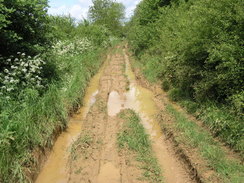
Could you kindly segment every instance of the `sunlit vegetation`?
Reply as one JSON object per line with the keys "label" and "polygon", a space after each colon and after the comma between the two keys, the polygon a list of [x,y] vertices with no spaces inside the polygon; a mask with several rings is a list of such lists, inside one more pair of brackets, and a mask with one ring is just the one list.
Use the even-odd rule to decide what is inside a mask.
{"label": "sunlit vegetation", "polygon": [[[160,82],[164,90],[168,92],[168,96],[171,100],[180,104],[190,113],[201,119],[206,127],[211,131],[213,136],[221,140],[239,154],[243,155],[244,149],[244,117],[244,59],[243,39],[244,35],[244,0],[142,0],[138,5],[130,21],[125,23],[124,5],[112,0],[93,0],[88,13],[88,19],[78,21],[69,16],[52,16],[47,14],[48,0],[0,0],[0,182],[6,183],[13,182],[31,182],[31,175],[38,164],[37,157],[33,155],[37,150],[43,151],[46,147],[52,147],[54,134],[66,128],[68,116],[82,105],[82,100],[87,85],[90,79],[97,71],[101,65],[107,49],[125,35],[137,61],[137,65],[150,82]],[[211,162],[211,168],[216,170],[223,179],[232,182],[239,182],[241,172],[243,168],[231,161],[225,160],[218,148],[219,144],[206,133],[201,133],[197,126],[169,106],[167,110],[174,116],[177,123],[175,127],[184,134],[186,139],[190,141],[191,145],[201,149],[200,154]],[[120,116],[125,122],[124,131],[118,135],[119,146],[133,151],[142,163],[146,179],[152,182],[161,182],[160,170],[150,148],[150,143],[137,115],[131,110],[122,112]]]}
{"label": "sunlit vegetation", "polygon": [[243,81],[244,75],[244,64],[243,59],[244,51],[243,47],[244,17],[244,13],[243,9],[244,3],[242,0],[220,0],[216,1],[206,0],[144,0],[139,3],[131,20],[127,26],[127,35],[132,49],[135,55],[138,59],[143,70],[144,75],[151,81],[161,81],[163,90],[167,91],[170,99],[180,103],[185,107],[187,111],[194,114],[203,120],[216,137],[220,137],[227,144],[239,152],[244,150],[244,144],[243,133],[244,127],[243,123],[244,95]]}
{"label": "sunlit vegetation", "polygon": [[212,176],[208,176],[209,180],[206,180],[206,182],[215,182],[215,180],[219,180],[220,182],[224,182],[228,183],[231,182],[240,183],[244,181],[244,167],[241,162],[236,160],[232,160],[227,157],[227,153],[221,148],[221,144],[216,141],[208,132],[189,119],[187,119],[186,115],[176,110],[172,105],[167,105],[167,112],[172,115],[176,123],[175,123],[174,127],[178,132],[178,138],[177,138],[180,143],[185,144],[189,148],[193,148],[197,149],[201,157],[207,160],[209,167],[214,170],[217,174]]}
{"label": "sunlit vegetation", "polygon": [[[95,23],[89,20],[84,20],[79,22],[68,16],[51,16],[47,14],[47,0],[32,0],[14,1],[0,0],[0,65],[0,177],[0,182],[30,182],[30,174],[38,163],[37,159],[33,154],[36,150],[51,147],[53,143],[52,136],[60,129],[64,129],[67,125],[68,115],[82,104],[82,98],[90,78],[95,74],[102,63],[106,48],[110,46],[117,37],[106,25]],[[120,16],[123,16],[123,8],[121,8]],[[119,21],[122,19],[117,19],[113,21]],[[116,23],[120,26],[120,21]]]}
{"label": "sunlit vegetation", "polygon": [[149,182],[161,183],[164,182],[163,179],[161,170],[154,153],[153,153],[150,139],[149,138],[148,133],[147,135],[143,126],[140,122],[141,121],[139,117],[133,110],[128,109],[119,113],[119,117],[124,121],[124,125],[121,133],[118,134],[118,138],[117,139],[119,148],[127,150],[133,152],[135,155],[136,160],[139,162],[139,167],[143,170],[142,177],[137,177],[140,179],[145,180]]}

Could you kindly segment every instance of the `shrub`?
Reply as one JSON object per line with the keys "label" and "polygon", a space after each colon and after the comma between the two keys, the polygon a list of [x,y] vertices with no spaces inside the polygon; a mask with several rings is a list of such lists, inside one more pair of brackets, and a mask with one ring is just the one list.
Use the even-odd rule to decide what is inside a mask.
{"label": "shrub", "polygon": [[200,105],[195,102],[188,100],[183,100],[182,102],[181,100],[181,105],[185,108],[188,113],[192,114],[196,113],[199,107],[199,106]]}
{"label": "shrub", "polygon": [[[127,36],[133,49],[135,54],[143,65],[144,74],[150,78],[168,81],[172,87],[177,88],[169,90],[169,97],[174,101],[178,101],[182,98],[186,98],[198,103],[197,104],[189,103],[184,104],[189,112],[194,112],[197,106],[210,105],[205,102],[208,101],[214,103],[221,112],[222,105],[227,109],[223,115],[228,117],[221,117],[219,110],[215,115],[208,109],[202,111],[206,116],[209,112],[209,123],[207,123],[214,133],[233,147],[240,147],[243,140],[239,140],[241,121],[243,121],[243,95],[244,87],[243,82],[244,74],[243,70],[244,66],[243,58],[244,54],[243,44],[244,20],[244,10],[243,12],[244,1],[240,0],[220,0],[216,1],[208,0],[180,0],[163,1],[143,0],[137,7],[134,15],[128,25],[129,30]],[[143,59],[145,54],[148,59]],[[160,58],[156,62],[154,58]],[[165,82],[162,87],[165,87]]]}
{"label": "shrub", "polygon": [[177,102],[175,101],[180,101],[182,99],[183,95],[182,91],[181,90],[177,88],[172,88],[174,89],[169,90],[168,97],[169,95],[170,100],[174,101]]}
{"label": "shrub", "polygon": [[[45,65],[45,62],[38,55],[34,57],[28,56],[25,55],[25,53],[21,53],[19,52],[17,57],[12,57],[8,58],[5,62],[6,62],[4,72],[0,73],[0,84],[1,88],[0,89],[1,95],[3,95],[7,98],[14,95],[20,93],[18,92],[26,88],[30,88],[34,89],[41,90],[44,88],[42,75],[43,65]],[[0,59],[4,59],[5,58],[0,58]]]}
{"label": "shrub", "polygon": [[170,84],[167,80],[163,80],[162,85],[162,89],[167,92],[167,90],[168,92],[170,88]]}

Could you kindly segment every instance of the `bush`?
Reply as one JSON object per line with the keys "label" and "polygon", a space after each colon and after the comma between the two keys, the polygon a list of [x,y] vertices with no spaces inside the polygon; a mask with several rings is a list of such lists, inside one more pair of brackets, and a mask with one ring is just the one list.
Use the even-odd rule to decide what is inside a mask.
{"label": "bush", "polygon": [[168,95],[170,99],[170,100],[174,101],[177,102],[175,101],[180,101],[182,99],[183,95],[182,91],[180,89],[174,88],[170,90],[169,91]]}
{"label": "bush", "polygon": [[164,83],[165,79],[174,89],[169,90],[169,96],[171,100],[178,101],[182,98],[187,98],[197,103],[197,105],[191,103],[185,103],[186,107],[189,112],[194,112],[196,107],[206,105],[206,101],[209,101],[217,106],[225,105],[228,120],[217,115],[212,114],[210,110],[202,111],[207,116],[208,111],[212,122],[207,123],[214,133],[233,147],[239,147],[242,141],[238,139],[240,131],[237,131],[243,120],[243,95],[244,87],[243,82],[244,74],[243,70],[244,66],[243,58],[244,54],[243,44],[244,20],[244,10],[243,12],[244,1],[240,0],[220,0],[216,1],[208,0],[193,0],[181,1],[177,0],[163,1],[144,0],[139,3],[131,20],[128,24],[128,31],[127,36],[135,54],[143,65],[143,73],[151,80],[159,79],[163,82],[162,87],[168,89],[167,83]]}
{"label": "bush", "polygon": [[167,90],[168,92],[170,88],[170,84],[167,80],[163,80],[162,85],[162,89],[167,92]]}
{"label": "bush", "polygon": [[227,107],[227,109],[223,107],[221,108],[214,105],[209,104],[207,107],[203,108],[200,116],[201,118],[204,122],[211,130],[216,136],[220,137],[225,140],[226,143],[235,149],[239,151],[244,152],[244,146],[243,142],[244,138],[243,137],[244,129],[241,120],[238,120],[228,113],[229,109]]}
{"label": "bush", "polygon": [[180,102],[183,107],[185,108],[188,113],[192,114],[196,113],[199,107],[199,106],[200,105],[195,102],[188,100],[184,100]]}
{"label": "bush", "polygon": [[[6,0],[0,0],[0,18],[1,16],[0,25],[0,50],[0,54],[4,56],[8,56],[13,55],[19,52],[25,53],[32,56],[40,53],[40,52],[45,50],[45,48],[51,46],[51,39],[52,35],[50,34],[51,30],[48,21],[47,6],[48,0],[24,0],[20,1]],[[1,70],[1,66],[5,64],[0,61],[0,72]]]}

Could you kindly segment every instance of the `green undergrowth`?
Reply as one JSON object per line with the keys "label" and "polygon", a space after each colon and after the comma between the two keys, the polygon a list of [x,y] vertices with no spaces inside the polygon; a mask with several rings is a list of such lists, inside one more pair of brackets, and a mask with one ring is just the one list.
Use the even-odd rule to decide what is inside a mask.
{"label": "green undergrowth", "polygon": [[136,154],[137,161],[141,162],[141,167],[143,171],[143,175],[144,179],[150,182],[156,183],[157,182],[163,182],[163,179],[161,175],[161,170],[158,164],[156,159],[153,154],[149,138],[140,122],[140,118],[138,116],[133,110],[128,109],[123,111],[119,114],[120,118],[124,120],[124,122],[123,131],[118,134],[118,144],[120,149],[128,149]]}
{"label": "green undergrowth", "polygon": [[214,170],[219,178],[223,180],[223,182],[230,183],[228,182],[235,183],[239,183],[244,182],[244,167],[242,163],[238,161],[233,159],[229,159],[226,154],[222,149],[220,144],[216,141],[214,139],[208,132],[191,120],[187,119],[186,115],[181,112],[177,111],[172,105],[167,105],[167,112],[173,116],[176,122],[174,127],[179,133],[179,138],[180,142],[185,144],[191,148],[196,148],[204,159],[207,160],[209,168]]}
{"label": "green undergrowth", "polygon": [[51,136],[53,136],[55,131],[60,128],[63,129],[67,126],[68,115],[82,104],[82,99],[85,93],[85,89],[90,79],[97,71],[102,63],[102,59],[99,58],[104,51],[101,49],[94,49],[85,53],[76,55],[68,55],[56,56],[54,61],[59,63],[60,67],[58,72],[62,73],[61,80],[51,83],[44,94],[40,95],[37,91],[28,88],[19,95],[23,95],[22,100],[0,100],[0,107],[1,111],[0,116],[0,182],[4,183],[15,182],[22,182],[20,183],[30,182],[28,174],[33,171],[33,165],[39,164],[33,155],[33,150],[40,148],[51,147],[53,143]]}
{"label": "green undergrowth", "polygon": [[157,77],[155,75],[155,70],[149,68],[143,64],[143,61],[137,59],[133,59],[132,66],[135,68],[140,68],[140,69],[147,80],[151,82],[155,82],[159,81],[162,83],[161,88],[167,93],[170,100],[176,102],[182,106],[189,114],[193,115],[199,119],[202,120],[204,125],[211,131],[213,136],[219,138],[223,142],[234,150],[241,154],[242,158],[244,155],[244,138],[243,134],[244,132],[243,117],[241,114],[237,114],[229,107],[225,105],[216,104],[216,103],[208,101],[203,102],[199,102],[195,101],[189,96],[188,97],[187,91],[183,91],[179,89],[172,87],[170,83],[166,80],[162,81]]}
{"label": "green undergrowth", "polygon": [[240,152],[244,153],[244,127],[243,123],[244,119],[244,97],[243,72],[244,64],[243,60],[244,50],[243,48],[244,16],[242,9],[244,2],[243,0],[220,0],[216,1],[208,0],[142,0],[137,6],[134,14],[131,19],[127,24],[127,30],[126,35],[130,45],[131,50],[142,66],[142,72],[150,82],[161,82],[163,90],[168,91],[169,98],[182,104],[186,108],[188,112],[196,112],[212,132],[214,136],[219,137],[233,149]]}

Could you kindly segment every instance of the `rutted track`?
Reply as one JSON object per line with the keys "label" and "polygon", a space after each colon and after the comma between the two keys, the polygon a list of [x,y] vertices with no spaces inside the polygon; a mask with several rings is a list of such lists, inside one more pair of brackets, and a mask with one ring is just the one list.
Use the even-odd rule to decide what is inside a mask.
{"label": "rutted track", "polygon": [[[121,122],[116,115],[121,109],[130,108],[136,111],[139,115],[145,128],[149,135],[152,142],[152,147],[155,154],[162,169],[164,182],[173,183],[187,183],[194,182],[190,177],[186,169],[177,158],[174,154],[171,146],[167,141],[162,133],[159,125],[156,120],[157,108],[153,101],[154,94],[138,85],[132,72],[130,66],[128,55],[126,55],[126,50],[119,46],[115,50],[116,53],[109,55],[99,78],[99,84],[95,102],[91,107],[88,113],[83,116],[80,120],[80,127],[82,123],[81,133],[77,140],[73,143],[72,148],[66,148],[69,159],[66,163],[56,168],[58,170],[65,169],[65,179],[61,180],[49,180],[45,179],[45,183],[77,182],[108,183],[131,183],[146,182],[145,180],[139,179],[143,173],[136,160],[133,160],[133,157],[127,157],[118,150],[117,139],[117,133],[121,130],[122,126]],[[41,174],[38,178],[39,182],[43,180],[42,176],[48,177],[49,172],[52,173],[46,165],[42,172],[46,171],[46,175]],[[128,158],[132,160],[129,164],[127,161]]]}

